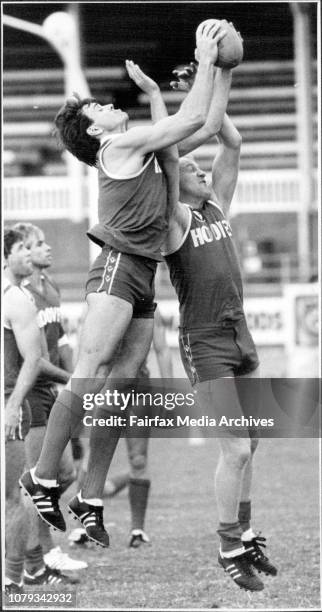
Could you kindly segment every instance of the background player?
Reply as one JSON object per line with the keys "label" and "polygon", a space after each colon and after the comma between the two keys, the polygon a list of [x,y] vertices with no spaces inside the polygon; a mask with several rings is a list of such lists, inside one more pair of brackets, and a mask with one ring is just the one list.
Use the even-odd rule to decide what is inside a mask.
{"label": "background player", "polygon": [[[77,365],[69,389],[61,393],[51,413],[43,447],[37,468],[22,475],[21,484],[34,502],[40,515],[51,524],[62,531],[66,529],[64,518],[58,507],[57,496],[58,492],[57,479],[58,463],[65,447],[83,416],[82,396],[84,392],[96,392],[100,390],[112,366],[116,349],[122,339],[123,353],[127,356],[126,371],[120,378],[135,376],[149,349],[153,325],[153,285],[156,262],[166,226],[166,187],[162,172],[152,153],[172,145],[201,127],[209,105],[214,64],[218,54],[217,44],[225,35],[218,25],[206,27],[199,37],[198,46],[200,60],[195,82],[178,113],[151,126],[127,129],[128,115],[110,105],[103,107],[93,100],[68,101],[55,120],[65,147],[82,161],[99,167],[99,225],[91,230],[90,236],[103,246],[102,253],[93,264],[87,287],[88,312],[83,328]],[[102,496],[106,474],[120,434],[112,430],[106,449],[106,440],[93,439],[93,459],[89,461],[89,476],[85,481],[83,492],[71,501],[69,506],[74,515],[82,520],[89,537],[104,546],[108,546],[109,538],[104,528]],[[46,512],[41,512],[46,504]]]}
{"label": "background player", "polygon": [[25,445],[24,440],[29,430],[31,416],[29,407],[25,400],[26,395],[34,383],[39,372],[47,365],[42,356],[42,340],[36,317],[37,312],[30,295],[21,286],[22,280],[31,275],[33,270],[29,250],[25,247],[22,234],[12,229],[7,229],[4,233],[4,254],[5,260],[3,310],[4,324],[4,349],[5,353],[4,368],[5,397],[6,469],[6,565],[5,590],[7,594],[21,591],[24,562],[38,584],[62,584],[74,582],[59,572],[51,570],[45,566],[41,548],[36,559],[27,552],[28,539],[30,535],[34,510],[29,501],[20,497],[18,481],[25,464]]}
{"label": "background player", "polygon": [[[30,253],[33,270],[33,274],[23,281],[23,287],[31,294],[38,312],[37,317],[38,323],[42,332],[46,352],[51,364],[57,369],[56,380],[61,383],[67,383],[72,369],[72,351],[68,343],[68,339],[61,324],[60,299],[59,289],[47,272],[52,263],[51,247],[47,244],[42,229],[30,223],[18,223],[13,227],[23,235],[24,242]],[[35,464],[39,457],[47,423],[50,412],[58,393],[52,376],[40,374],[25,399],[31,413],[30,429],[25,442],[26,458],[26,466],[31,467]],[[51,536],[49,526],[41,520],[35,511],[34,518],[36,522],[35,531],[39,528],[39,537],[41,546],[35,545],[31,536],[28,543],[28,555],[35,560],[43,552],[46,564],[49,568],[69,571],[82,569],[87,567],[87,563],[83,561],[72,559],[55,544]],[[67,490],[76,477],[70,445],[67,445],[60,462],[59,469],[59,480],[63,491]]]}

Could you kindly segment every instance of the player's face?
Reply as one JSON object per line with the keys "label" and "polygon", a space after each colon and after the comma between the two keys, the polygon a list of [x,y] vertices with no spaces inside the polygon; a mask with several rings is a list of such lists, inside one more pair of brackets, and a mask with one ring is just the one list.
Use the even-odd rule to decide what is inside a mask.
{"label": "player's face", "polygon": [[40,230],[38,230],[33,233],[29,235],[31,236],[26,240],[25,246],[29,249],[32,263],[33,266],[42,269],[50,267],[52,263],[51,247],[45,242],[45,238],[44,233]]}
{"label": "player's face", "polygon": [[193,160],[183,159],[180,162],[180,191],[188,195],[206,200],[211,197],[211,189],[207,183],[206,179],[206,175]]}
{"label": "player's face", "polygon": [[33,269],[30,252],[28,248],[26,247],[22,241],[20,241],[13,244],[11,251],[6,261],[8,267],[13,274],[17,277],[23,278],[29,276],[33,273]]}
{"label": "player's face", "polygon": [[116,131],[126,125],[128,119],[128,115],[120,109],[115,109],[113,104],[108,104],[104,106],[101,105],[97,102],[92,102],[83,106],[83,113],[93,121],[94,126],[108,132]]}

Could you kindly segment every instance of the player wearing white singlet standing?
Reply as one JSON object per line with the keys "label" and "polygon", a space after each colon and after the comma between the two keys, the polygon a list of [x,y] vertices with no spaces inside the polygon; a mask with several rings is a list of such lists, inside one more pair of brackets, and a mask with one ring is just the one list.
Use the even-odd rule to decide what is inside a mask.
{"label": "player wearing white singlet standing", "polygon": [[37,320],[37,311],[29,293],[21,287],[22,281],[32,274],[32,264],[29,250],[25,247],[22,234],[12,229],[6,229],[4,233],[4,285],[3,308],[4,336],[4,370],[5,432],[6,436],[5,461],[6,506],[5,510],[6,532],[6,554],[5,591],[7,595],[18,593],[23,589],[22,574],[25,561],[30,572],[32,583],[44,585],[49,584],[60,585],[78,581],[69,578],[58,571],[49,569],[45,564],[41,548],[39,546],[37,558],[29,557],[27,553],[28,539],[31,534],[34,509],[28,500],[22,498],[19,492],[18,480],[21,475],[26,460],[24,439],[28,436],[31,417],[30,409],[24,398],[34,384],[38,374],[50,370],[51,364],[43,358],[43,344]]}
{"label": "player wearing white singlet standing", "polygon": [[[23,235],[24,242],[29,251],[33,268],[33,274],[25,279],[22,284],[24,289],[31,295],[37,310],[37,319],[43,337],[44,347],[50,362],[56,369],[56,377],[40,374],[25,399],[31,413],[30,429],[25,442],[26,458],[26,467],[32,467],[39,458],[49,415],[58,393],[55,380],[60,383],[67,383],[72,369],[72,352],[61,324],[60,295],[57,285],[47,273],[52,263],[51,247],[46,243],[45,236],[42,230],[33,224],[19,222],[13,228]],[[86,568],[88,564],[83,561],[70,558],[53,540],[50,531],[49,526],[40,519],[35,510],[26,556],[25,579],[32,580],[29,569],[34,567],[39,557],[43,552],[46,565],[53,569],[65,571],[71,571]],[[59,480],[63,491],[67,490],[76,477],[70,445],[67,445],[59,465]],[[34,542],[34,533],[39,537],[40,543]]]}

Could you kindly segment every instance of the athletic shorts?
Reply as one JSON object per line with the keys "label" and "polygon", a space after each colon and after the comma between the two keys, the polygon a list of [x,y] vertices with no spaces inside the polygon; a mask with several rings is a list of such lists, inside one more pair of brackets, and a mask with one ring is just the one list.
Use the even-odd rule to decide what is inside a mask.
{"label": "athletic shorts", "polygon": [[27,394],[25,401],[29,408],[31,416],[31,423],[30,427],[46,426],[51,409],[57,397],[58,393],[55,386],[45,386],[45,387],[33,389]]}
{"label": "athletic shorts", "polygon": [[259,361],[255,346],[247,326],[245,318],[235,320],[226,320],[220,326],[189,330],[181,327],[179,339],[181,357],[186,372],[192,385],[200,382],[228,376],[239,376],[248,374],[258,367]]}
{"label": "athletic shorts", "polygon": [[[31,420],[31,414],[30,409],[28,405],[24,400],[22,404],[19,409],[19,422],[16,428],[15,433],[15,440],[24,440],[28,433],[30,428]],[[5,396],[5,407],[10,396]],[[7,441],[10,442],[10,440]]]}
{"label": "athletic shorts", "polygon": [[133,318],[154,318],[154,313],[156,306],[154,299],[155,294],[154,281],[157,262],[148,258],[130,254],[122,253],[105,244],[100,255],[96,258],[90,271],[86,285],[86,297],[89,293],[98,292],[105,292],[111,295],[116,296],[132,304],[133,308]]}

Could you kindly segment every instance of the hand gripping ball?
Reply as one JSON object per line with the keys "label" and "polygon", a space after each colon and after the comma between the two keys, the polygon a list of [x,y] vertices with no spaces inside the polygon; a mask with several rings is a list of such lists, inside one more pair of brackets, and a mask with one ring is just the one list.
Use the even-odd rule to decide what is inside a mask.
{"label": "hand gripping ball", "polygon": [[221,68],[231,69],[237,66],[242,61],[243,55],[243,40],[239,33],[237,32],[232,23],[229,23],[225,20],[206,20],[199,25],[197,31],[197,37],[199,32],[203,30],[203,26],[207,26],[210,22],[214,23],[219,21],[222,27],[227,33],[225,37],[218,43],[218,56],[215,65]]}

